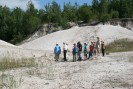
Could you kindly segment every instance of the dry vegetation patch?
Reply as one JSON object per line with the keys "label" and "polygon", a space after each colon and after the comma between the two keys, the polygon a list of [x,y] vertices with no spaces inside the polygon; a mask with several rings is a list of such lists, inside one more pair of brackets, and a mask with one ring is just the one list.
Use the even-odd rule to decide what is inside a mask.
{"label": "dry vegetation patch", "polygon": [[106,50],[107,48],[106,53],[116,52],[120,52],[133,51],[133,45],[132,47],[133,41],[126,39],[119,39],[121,40],[116,40],[106,46]]}

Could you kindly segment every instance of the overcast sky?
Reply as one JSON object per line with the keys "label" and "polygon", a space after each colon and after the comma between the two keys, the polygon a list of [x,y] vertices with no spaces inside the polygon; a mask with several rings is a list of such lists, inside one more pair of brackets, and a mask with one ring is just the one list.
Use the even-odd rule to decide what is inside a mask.
{"label": "overcast sky", "polygon": [[[71,2],[73,5],[76,1],[78,4],[79,5],[83,5],[85,3],[91,4],[92,0],[31,0],[32,1],[33,5],[34,3],[35,8],[39,9],[44,8],[44,4],[45,5],[52,2],[52,1],[56,1],[59,5],[60,4],[61,7],[63,7],[64,1],[66,3]],[[0,0],[0,5],[5,6],[5,5],[11,9],[12,9],[16,7],[20,7],[21,9],[26,10],[28,2],[29,1],[31,1],[29,0]]]}

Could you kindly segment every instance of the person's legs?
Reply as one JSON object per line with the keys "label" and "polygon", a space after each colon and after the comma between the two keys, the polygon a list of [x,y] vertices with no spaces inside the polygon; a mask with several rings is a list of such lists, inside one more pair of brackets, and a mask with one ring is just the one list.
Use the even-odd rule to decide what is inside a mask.
{"label": "person's legs", "polygon": [[96,56],[96,50],[94,50],[93,55]]}
{"label": "person's legs", "polygon": [[87,53],[84,53],[84,60],[87,60]]}
{"label": "person's legs", "polygon": [[98,48],[99,52],[100,55],[100,48]]}
{"label": "person's legs", "polygon": [[86,54],[86,61],[87,59],[87,52]]}
{"label": "person's legs", "polygon": [[63,50],[63,51],[64,61],[65,59],[65,50]]}
{"label": "person's legs", "polygon": [[102,54],[104,57],[105,51],[105,49],[102,49]]}
{"label": "person's legs", "polygon": [[79,61],[81,61],[81,51],[79,51]]}
{"label": "person's legs", "polygon": [[88,60],[90,57],[90,50],[88,54]]}
{"label": "person's legs", "polygon": [[64,61],[68,61],[66,59],[66,56],[67,50],[64,50]]}
{"label": "person's legs", "polygon": [[73,62],[76,62],[76,54],[73,54]]}
{"label": "person's legs", "polygon": [[90,51],[90,57],[92,57],[92,51]]}
{"label": "person's legs", "polygon": [[97,56],[101,55],[100,54],[100,48],[97,48]]}
{"label": "person's legs", "polygon": [[84,60],[86,60],[86,57],[84,52]]}
{"label": "person's legs", "polygon": [[74,55],[75,57],[75,63],[76,61],[76,54]]}
{"label": "person's legs", "polygon": [[80,52],[78,50],[77,57],[79,61],[80,58]]}
{"label": "person's legs", "polygon": [[89,54],[89,60],[92,56],[92,51],[90,51]]}
{"label": "person's legs", "polygon": [[57,62],[59,59],[59,55],[57,55]]}
{"label": "person's legs", "polygon": [[57,61],[56,54],[55,55],[54,59],[55,57],[55,61]]}
{"label": "person's legs", "polygon": [[59,57],[60,56],[55,54],[55,58],[56,60],[54,61],[58,61]]}
{"label": "person's legs", "polygon": [[91,52],[89,50],[89,55],[88,59],[90,59],[91,55]]}
{"label": "person's legs", "polygon": [[105,56],[105,48],[103,51],[103,55]]}
{"label": "person's legs", "polygon": [[74,61],[74,53],[73,55],[73,63]]}

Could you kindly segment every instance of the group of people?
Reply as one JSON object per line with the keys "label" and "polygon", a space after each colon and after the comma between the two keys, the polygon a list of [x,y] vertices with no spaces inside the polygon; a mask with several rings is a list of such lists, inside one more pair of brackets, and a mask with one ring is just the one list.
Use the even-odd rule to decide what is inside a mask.
{"label": "group of people", "polygon": [[[76,62],[78,60],[79,61],[83,60],[81,55],[83,51],[84,55],[84,60],[90,59],[94,59],[92,58],[95,57],[101,54],[99,53],[102,52],[102,56],[106,55],[105,54],[105,46],[104,41],[100,41],[100,39],[101,38],[97,37],[97,41],[95,42],[91,42],[90,46],[89,44],[88,46],[87,43],[84,43],[84,44],[83,48],[82,45],[80,41],[76,44],[75,42],[73,45],[72,51],[73,57],[73,62]],[[57,43],[54,49],[55,58],[56,60],[54,61],[58,61],[59,57],[61,53],[61,48]],[[64,61],[67,61],[67,56],[68,48],[68,44],[63,42],[63,51]]]}

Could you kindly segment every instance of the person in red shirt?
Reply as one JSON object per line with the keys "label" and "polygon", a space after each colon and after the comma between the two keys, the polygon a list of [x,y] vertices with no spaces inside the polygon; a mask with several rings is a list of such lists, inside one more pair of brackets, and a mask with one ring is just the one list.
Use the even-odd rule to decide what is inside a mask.
{"label": "person in red shirt", "polygon": [[93,55],[92,56],[94,49],[93,42],[91,42],[91,45],[89,47],[89,55],[88,59],[90,59]]}

